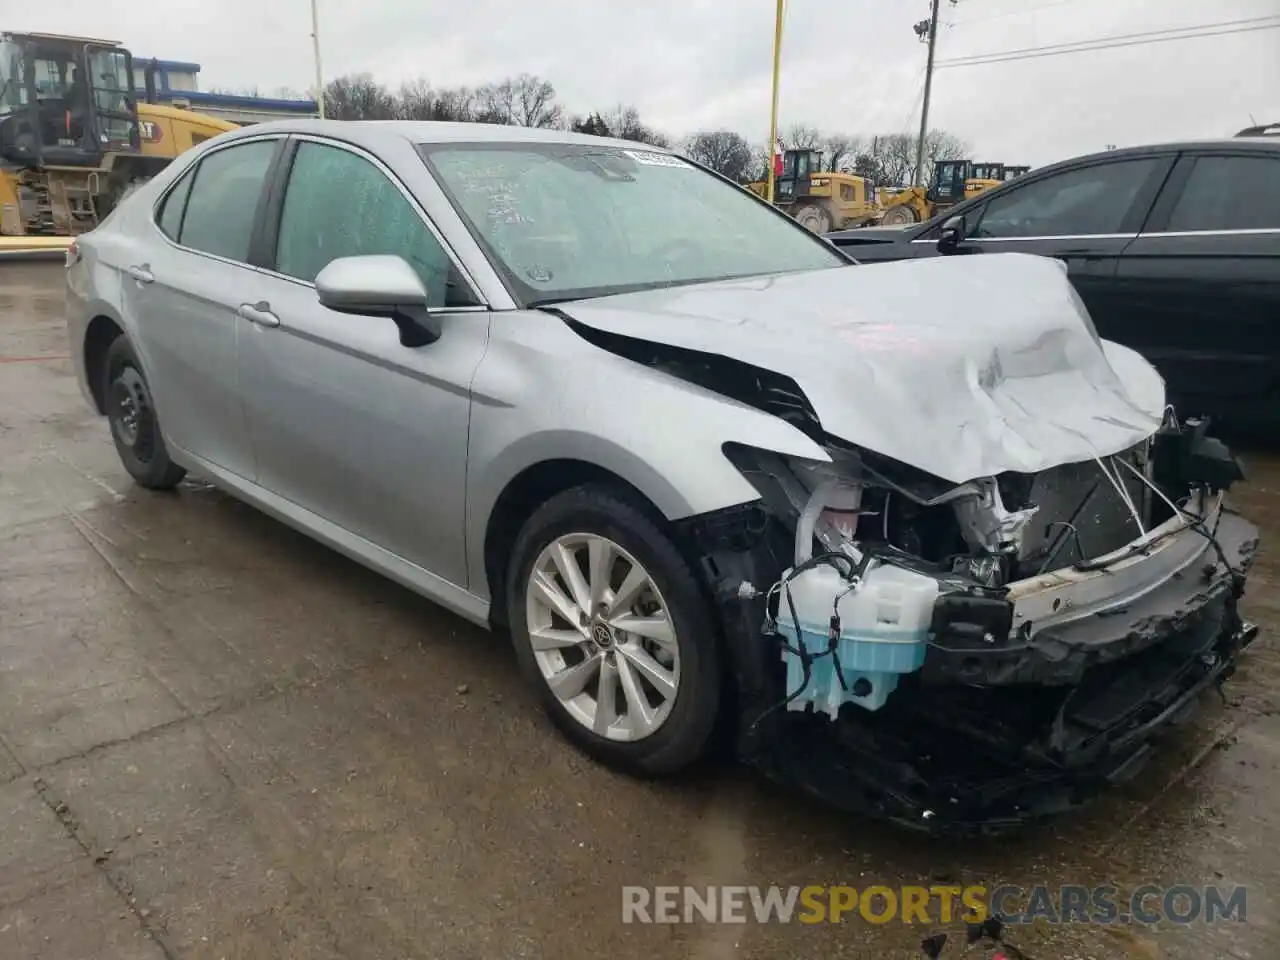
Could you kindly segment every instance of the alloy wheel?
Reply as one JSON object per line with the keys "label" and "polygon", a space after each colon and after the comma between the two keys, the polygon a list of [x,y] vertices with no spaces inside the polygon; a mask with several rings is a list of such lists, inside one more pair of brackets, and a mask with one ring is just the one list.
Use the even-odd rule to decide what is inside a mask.
{"label": "alloy wheel", "polygon": [[680,687],[680,657],[676,634],[665,600],[651,575],[635,557],[613,541],[597,534],[573,533],[559,537],[542,550],[534,564],[525,591],[526,621],[535,661],[545,683],[570,716],[597,735],[614,741],[637,741],[654,734],[669,717]]}

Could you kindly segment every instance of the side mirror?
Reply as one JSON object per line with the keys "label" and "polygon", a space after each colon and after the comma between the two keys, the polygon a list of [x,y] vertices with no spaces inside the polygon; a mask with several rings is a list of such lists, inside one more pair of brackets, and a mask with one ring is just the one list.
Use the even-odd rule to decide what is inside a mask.
{"label": "side mirror", "polygon": [[320,304],[339,313],[389,318],[400,328],[401,342],[407,346],[420,346],[438,339],[441,332],[440,324],[428,311],[428,293],[417,273],[403,258],[393,255],[365,255],[338,258],[326,265],[314,279]]}
{"label": "side mirror", "polygon": [[964,215],[950,217],[942,226],[937,243],[937,250],[943,254],[954,253],[966,234],[966,221]]}

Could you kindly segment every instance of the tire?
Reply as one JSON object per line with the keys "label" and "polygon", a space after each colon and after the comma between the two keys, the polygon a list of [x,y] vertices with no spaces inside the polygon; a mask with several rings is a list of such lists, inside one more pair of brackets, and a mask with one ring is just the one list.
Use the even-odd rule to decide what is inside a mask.
{"label": "tire", "polygon": [[901,204],[890,209],[885,213],[881,221],[882,225],[905,225],[918,222],[913,208],[906,204]]}
{"label": "tire", "polygon": [[149,489],[160,490],[172,489],[184,478],[186,471],[170,459],[161,433],[158,416],[141,366],[127,338],[120,335],[108,348],[102,370],[103,396],[112,438],[124,467],[138,484]]}
{"label": "tire", "polygon": [[822,234],[830,231],[832,226],[830,214],[825,207],[814,203],[806,203],[799,206],[794,213],[794,217],[800,224],[816,234]]}
{"label": "tire", "polygon": [[[711,748],[719,717],[724,682],[717,631],[693,570],[658,524],[636,502],[606,486],[588,485],[563,492],[542,505],[526,522],[513,549],[507,581],[507,607],[517,659],[550,719],[567,739],[598,760],[629,773],[653,777],[672,775],[699,762]],[[578,621],[576,628],[566,616],[548,616],[553,606],[535,584],[535,572],[543,584],[546,571],[565,569],[554,561],[557,547],[581,557],[579,586],[589,593],[592,581],[590,558],[604,555],[601,542],[614,551],[605,594],[624,605]],[[568,613],[581,613],[565,576],[549,582],[569,604]],[[623,590],[637,565],[651,588]],[[652,678],[674,679],[674,696],[664,700]],[[551,687],[576,674],[587,682],[562,686],[560,695]],[[634,709],[638,694],[654,723],[646,730],[646,709]],[[670,641],[656,642],[654,638],[665,629],[670,631]],[[627,630],[628,624],[644,628],[644,635]],[[596,657],[594,672],[585,662]],[[608,699],[619,709],[606,710]],[[541,637],[535,650],[534,631]]]}

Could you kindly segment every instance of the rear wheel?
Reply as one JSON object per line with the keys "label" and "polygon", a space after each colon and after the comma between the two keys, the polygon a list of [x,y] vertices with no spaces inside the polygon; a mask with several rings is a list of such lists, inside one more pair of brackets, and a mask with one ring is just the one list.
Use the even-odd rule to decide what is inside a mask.
{"label": "rear wheel", "polygon": [[571,742],[610,765],[646,775],[668,775],[694,764],[710,747],[719,713],[723,680],[714,625],[694,574],[668,536],[639,505],[605,486],[584,486],[553,497],[529,518],[514,547],[508,581],[508,610],[518,660],[551,720]]}
{"label": "rear wheel", "polygon": [[137,483],[151,489],[171,489],[184,478],[185,470],[170,460],[160,429],[158,418],[148,385],[133,349],[125,336],[120,336],[112,343],[107,352],[103,369],[105,406],[113,440],[122,463]]}
{"label": "rear wheel", "polygon": [[914,209],[905,203],[891,208],[885,213],[881,221],[882,225],[905,225],[917,222]]}
{"label": "rear wheel", "polygon": [[815,233],[825,233],[830,231],[832,227],[831,217],[829,211],[821,205],[813,203],[805,203],[798,207],[794,214],[794,218],[803,226]]}

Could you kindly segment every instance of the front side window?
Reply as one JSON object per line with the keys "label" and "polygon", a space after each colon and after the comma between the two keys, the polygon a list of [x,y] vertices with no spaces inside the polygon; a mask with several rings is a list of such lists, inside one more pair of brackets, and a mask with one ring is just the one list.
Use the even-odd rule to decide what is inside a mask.
{"label": "front side window", "polygon": [[1259,229],[1280,229],[1280,159],[1271,157],[1237,156],[1211,156],[1197,158],[1178,201],[1171,213],[1167,229],[1172,232]]}
{"label": "front side window", "polygon": [[310,282],[331,261],[340,257],[383,254],[399,255],[415,269],[428,292],[428,305],[445,306],[452,262],[419,213],[397,186],[370,161],[345,149],[305,141],[298,146],[284,199],[276,256],[277,271]]}
{"label": "front side window", "polygon": [[516,296],[523,303],[578,298],[703,281],[846,266],[850,262],[804,228],[780,216],[749,193],[671,155],[647,149],[560,143],[449,144],[420,146],[433,173]]}
{"label": "front side window", "polygon": [[210,154],[200,161],[195,173],[181,226],[180,241],[184,246],[237,261],[248,261],[252,232],[265,181],[277,144],[276,140],[262,140],[222,149]]}
{"label": "front side window", "polygon": [[1143,158],[1095,165],[1058,174],[991,198],[973,236],[977,239],[1095,235],[1118,233],[1142,186],[1163,161],[1159,158]]}

